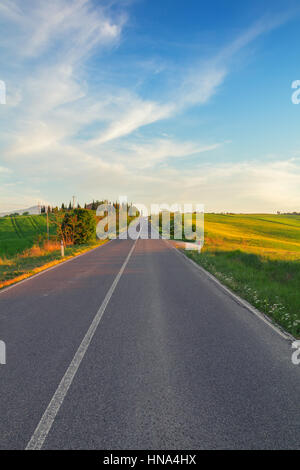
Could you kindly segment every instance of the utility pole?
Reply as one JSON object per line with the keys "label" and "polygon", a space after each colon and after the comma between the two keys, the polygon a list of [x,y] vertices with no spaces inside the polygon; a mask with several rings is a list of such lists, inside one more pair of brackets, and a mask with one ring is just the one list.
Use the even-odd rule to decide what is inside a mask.
{"label": "utility pole", "polygon": [[49,217],[48,213],[49,209],[49,206],[47,206],[46,216],[47,218],[47,237],[49,243]]}

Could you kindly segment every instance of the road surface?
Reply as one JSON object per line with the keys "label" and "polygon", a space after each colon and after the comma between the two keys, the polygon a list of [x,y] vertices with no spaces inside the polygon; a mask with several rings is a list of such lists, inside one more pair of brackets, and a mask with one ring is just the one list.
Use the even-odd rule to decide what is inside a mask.
{"label": "road surface", "polygon": [[0,293],[0,339],[5,341],[7,349],[7,364],[0,367],[0,449],[42,448],[51,449],[259,449],[300,448],[300,367],[291,363],[291,344],[258,318],[236,302],[191,263],[162,240],[115,240],[91,252]]}

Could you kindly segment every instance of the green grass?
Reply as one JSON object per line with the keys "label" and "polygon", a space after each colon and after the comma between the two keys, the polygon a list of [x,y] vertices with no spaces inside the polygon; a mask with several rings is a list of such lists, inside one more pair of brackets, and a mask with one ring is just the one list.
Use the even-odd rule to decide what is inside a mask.
{"label": "green grass", "polygon": [[[32,247],[37,242],[39,238],[46,236],[47,229],[46,222],[46,215],[31,215],[29,216],[20,216],[4,217],[0,218],[0,257],[10,258],[15,256],[16,254],[21,253],[25,250]],[[50,226],[50,234],[55,234],[55,228]]]}
{"label": "green grass", "polygon": [[[204,233],[205,233],[204,246],[200,254],[195,251],[185,251],[186,255],[190,257],[220,280],[221,282],[271,318],[294,336],[300,337],[300,215],[242,214],[205,214]],[[171,239],[174,225],[174,216],[171,214]],[[186,221],[192,222],[192,213],[184,216]],[[182,243],[178,245],[179,249],[183,247]]]}
{"label": "green grass", "polygon": [[[40,215],[14,216],[0,218],[0,285],[5,283],[17,277],[26,275],[35,269],[52,262],[61,259],[60,249],[52,248],[48,250],[44,243],[47,238],[47,223],[45,214]],[[72,246],[65,247],[65,257],[71,256],[87,248],[98,245],[96,242],[88,245]],[[49,214],[50,227],[50,235],[51,239],[55,239],[56,229],[55,225],[51,223],[52,214]],[[33,250],[34,245],[37,249]]]}
{"label": "green grass", "polygon": [[[41,254],[36,254],[29,252],[24,255],[17,254],[14,257],[3,259],[0,264],[0,288],[5,286],[12,280],[21,276],[26,276],[29,274],[33,274],[33,271],[38,268],[61,259],[61,254],[60,249],[52,250],[47,251],[46,247],[41,249]],[[84,245],[74,245],[65,247],[65,258],[72,256],[101,245],[104,241],[96,241],[92,243]]]}
{"label": "green grass", "polygon": [[271,215],[267,214],[235,215],[205,214],[205,242],[201,254],[193,251],[185,251],[187,255],[214,275],[225,285],[255,306],[296,337],[300,337],[300,216]]}
{"label": "green grass", "polygon": [[257,255],[244,253],[240,251],[214,252],[204,252],[200,254],[193,251],[186,251],[185,254],[191,258],[210,272],[233,291],[237,293],[296,337],[300,337],[300,261],[289,261],[265,259]]}
{"label": "green grass", "polygon": [[[50,244],[46,243],[47,235],[47,229],[46,214],[41,215],[25,216],[13,216],[0,218],[0,288],[5,286],[16,278],[25,277],[30,273],[43,266],[61,259],[59,244],[56,240],[56,225],[51,222],[53,214],[49,214],[50,238]],[[67,246],[64,251],[66,257],[75,255],[87,249],[98,246],[104,242],[96,239],[87,245]],[[136,217],[128,217],[128,222],[130,222]]]}

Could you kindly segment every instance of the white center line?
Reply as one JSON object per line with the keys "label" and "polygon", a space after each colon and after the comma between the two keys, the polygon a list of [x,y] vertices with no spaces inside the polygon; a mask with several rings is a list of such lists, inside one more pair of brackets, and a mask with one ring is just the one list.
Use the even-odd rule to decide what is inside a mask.
{"label": "white center line", "polygon": [[134,250],[138,237],[135,242],[114,281],[106,295],[87,332],[75,354],[57,389],[52,398],[30,440],[25,450],[40,450],[42,447],[52,426],[58,412],[70,387],[82,360],[84,357],[103,315],[113,293],[121,277]]}

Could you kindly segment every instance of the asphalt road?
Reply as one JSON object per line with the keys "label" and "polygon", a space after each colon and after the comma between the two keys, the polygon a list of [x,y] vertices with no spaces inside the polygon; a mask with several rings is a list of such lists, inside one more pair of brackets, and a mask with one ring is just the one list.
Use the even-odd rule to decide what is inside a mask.
{"label": "asphalt road", "polygon": [[[300,448],[300,367],[291,363],[291,344],[258,318],[236,302],[191,263],[162,240],[116,240],[87,254],[0,293],[0,339],[7,343],[7,365],[0,365],[0,449],[24,449],[30,442],[44,449],[257,449]],[[97,322],[93,332],[86,336],[95,317]]]}

